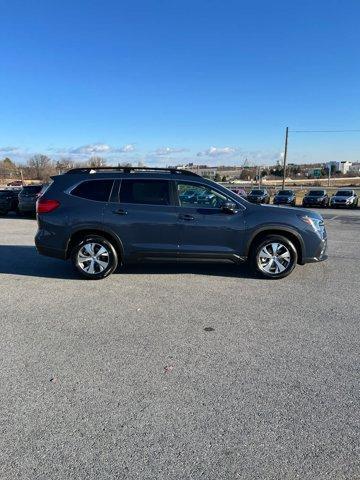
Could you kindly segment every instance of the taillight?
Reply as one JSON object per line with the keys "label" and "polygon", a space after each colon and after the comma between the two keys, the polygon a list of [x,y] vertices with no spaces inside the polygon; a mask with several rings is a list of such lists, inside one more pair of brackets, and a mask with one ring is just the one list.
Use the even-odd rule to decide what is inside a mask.
{"label": "taillight", "polygon": [[40,197],[37,201],[36,206],[36,212],[40,214],[47,213],[51,212],[60,206],[60,202],[56,200],[48,199],[44,199]]}

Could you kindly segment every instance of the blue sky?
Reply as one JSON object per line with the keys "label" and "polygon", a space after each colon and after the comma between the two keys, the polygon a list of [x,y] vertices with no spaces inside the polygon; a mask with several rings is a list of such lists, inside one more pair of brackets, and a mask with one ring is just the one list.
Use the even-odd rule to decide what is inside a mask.
{"label": "blue sky", "polygon": [[[49,153],[52,157],[69,156],[82,159],[91,154],[100,154],[115,162],[130,160],[162,165],[192,161],[211,164],[240,163],[246,158],[257,164],[272,163],[281,156],[285,126],[291,129],[360,129],[360,27],[360,2],[356,0],[271,1],[267,0],[235,1],[192,0],[140,1],[54,1],[0,0],[0,158],[6,155],[19,160],[37,152]],[[289,162],[304,162],[328,160],[360,160],[360,133],[291,134],[289,144]]]}

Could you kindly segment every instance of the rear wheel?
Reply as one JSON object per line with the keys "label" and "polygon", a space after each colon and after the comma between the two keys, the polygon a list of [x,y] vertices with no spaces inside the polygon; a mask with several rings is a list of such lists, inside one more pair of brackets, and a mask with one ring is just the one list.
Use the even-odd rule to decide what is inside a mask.
{"label": "rear wheel", "polygon": [[283,278],[290,274],[296,266],[298,257],[297,251],[292,242],[285,237],[280,235],[269,235],[259,240],[255,245],[251,254],[251,263],[256,272],[265,278],[278,279]]}
{"label": "rear wheel", "polygon": [[112,273],[117,268],[118,262],[118,258],[116,250],[110,241],[103,237],[95,235],[93,236],[90,235],[85,237],[73,247],[71,254],[71,260],[77,272],[82,276],[88,279],[101,279],[106,277]]}

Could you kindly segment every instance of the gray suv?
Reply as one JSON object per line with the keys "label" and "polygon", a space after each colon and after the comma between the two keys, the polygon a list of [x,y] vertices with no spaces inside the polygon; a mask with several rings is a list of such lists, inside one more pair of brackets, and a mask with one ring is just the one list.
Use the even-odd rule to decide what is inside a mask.
{"label": "gray suv", "polygon": [[74,169],[56,177],[37,201],[38,230],[35,241],[39,253],[63,259],[71,259],[76,270],[85,278],[94,279],[104,278],[113,272],[119,264],[157,259],[182,260],[224,260],[237,263],[248,261],[254,270],[264,277],[275,279],[286,277],[297,265],[326,259],[327,234],[320,214],[306,210],[252,204],[221,185],[185,170],[123,167],[116,168],[109,167],[92,169]]}

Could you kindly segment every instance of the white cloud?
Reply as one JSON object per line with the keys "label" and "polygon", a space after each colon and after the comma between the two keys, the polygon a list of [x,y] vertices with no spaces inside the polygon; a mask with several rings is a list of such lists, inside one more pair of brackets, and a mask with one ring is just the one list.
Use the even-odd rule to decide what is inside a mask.
{"label": "white cloud", "polygon": [[10,154],[16,155],[20,154],[24,152],[25,151],[17,147],[11,146],[7,146],[5,147],[0,147],[0,155],[12,155]]}
{"label": "white cloud", "polygon": [[115,149],[112,151],[119,153],[127,153],[135,151],[135,145],[133,144],[127,144],[122,147]]}
{"label": "white cloud", "polygon": [[236,148],[227,146],[225,147],[218,147],[212,146],[205,150],[197,153],[197,156],[208,156],[213,158],[225,156],[230,156],[236,153],[239,150]]}
{"label": "white cloud", "polygon": [[113,147],[105,143],[93,143],[95,144],[90,144],[71,149],[69,153],[74,154],[87,155],[102,154],[121,153],[125,153],[134,152],[135,148],[134,144],[127,144],[121,147]]}
{"label": "white cloud", "polygon": [[103,143],[93,143],[95,144],[90,144],[86,145],[70,150],[70,153],[79,154],[90,154],[109,153],[109,152],[112,148],[108,145]]}
{"label": "white cloud", "polygon": [[158,148],[154,153],[158,156],[164,156],[168,155],[173,154],[183,153],[189,151],[185,148],[181,148],[165,147],[160,147],[162,148]]}

